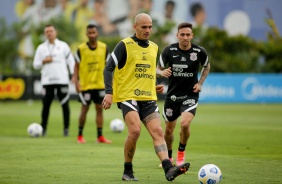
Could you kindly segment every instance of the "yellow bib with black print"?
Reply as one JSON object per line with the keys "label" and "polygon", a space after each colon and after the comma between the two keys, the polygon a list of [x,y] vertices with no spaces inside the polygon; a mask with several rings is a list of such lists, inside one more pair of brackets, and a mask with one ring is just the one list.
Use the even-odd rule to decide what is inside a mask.
{"label": "yellow bib with black print", "polygon": [[127,38],[121,41],[125,42],[127,57],[125,66],[121,69],[115,68],[114,74],[113,89],[113,102],[120,102],[128,100],[135,100],[142,101],[153,100],[157,100],[156,90],[155,85],[156,87],[156,63],[158,48],[156,44],[150,41],[148,48],[143,48],[138,45],[132,38]]}
{"label": "yellow bib with black print", "polygon": [[82,44],[79,46],[80,54],[79,75],[79,77],[81,89],[83,91],[91,89],[105,89],[103,73],[105,67],[106,61],[106,44],[100,41],[97,41],[97,46],[95,50],[91,50],[86,43]]}

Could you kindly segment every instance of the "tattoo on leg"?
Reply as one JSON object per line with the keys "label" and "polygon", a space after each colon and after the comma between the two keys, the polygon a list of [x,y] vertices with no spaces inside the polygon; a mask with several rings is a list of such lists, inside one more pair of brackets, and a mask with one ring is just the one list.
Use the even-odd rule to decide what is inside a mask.
{"label": "tattoo on leg", "polygon": [[145,124],[150,121],[156,118],[160,118],[160,116],[158,112],[154,112],[152,113],[143,119],[142,122]]}
{"label": "tattoo on leg", "polygon": [[127,155],[130,159],[133,159],[134,153],[135,153],[135,149],[133,148],[131,149],[130,149]]}
{"label": "tattoo on leg", "polygon": [[167,148],[166,144],[162,144],[162,145],[155,146],[154,148],[156,153],[163,152],[167,152],[168,151]]}

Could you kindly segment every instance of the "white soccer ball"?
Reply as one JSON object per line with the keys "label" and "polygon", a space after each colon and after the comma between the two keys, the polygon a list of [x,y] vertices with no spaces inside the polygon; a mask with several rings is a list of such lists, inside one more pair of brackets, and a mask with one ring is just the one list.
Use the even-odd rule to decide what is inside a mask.
{"label": "white soccer ball", "polygon": [[221,182],[222,176],[221,170],[215,165],[213,164],[207,164],[200,168],[199,172],[198,173],[198,179],[200,183],[201,184],[219,184]]}
{"label": "white soccer ball", "polygon": [[42,135],[43,129],[41,125],[37,123],[33,123],[29,125],[27,129],[27,133],[32,137],[38,137]]}
{"label": "white soccer ball", "polygon": [[110,127],[113,132],[118,132],[118,133],[123,131],[125,126],[123,121],[119,119],[113,119],[110,123]]}

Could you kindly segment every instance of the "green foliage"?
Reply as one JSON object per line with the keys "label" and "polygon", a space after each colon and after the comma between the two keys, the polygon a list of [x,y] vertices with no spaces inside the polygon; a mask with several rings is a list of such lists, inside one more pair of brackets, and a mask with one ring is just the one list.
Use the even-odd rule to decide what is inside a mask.
{"label": "green foliage", "polygon": [[[278,73],[282,72],[282,64],[281,60],[282,56],[282,39],[280,36],[274,21],[268,18],[266,22],[273,31],[268,33],[268,40],[263,42],[261,41],[256,41],[246,36],[228,36],[226,31],[213,27],[204,30],[201,28],[193,28],[194,36],[193,43],[203,46],[207,50],[211,64],[211,72],[216,72],[249,73],[253,73],[274,72]],[[17,59],[21,58],[27,62],[25,64],[27,69],[32,71],[32,56],[26,56],[19,53],[18,49],[20,40],[27,34],[31,34],[34,47],[35,48],[44,41],[43,29],[46,23],[43,23],[38,26],[31,26],[28,32],[23,32],[22,29],[26,22],[15,23],[11,25],[7,25],[3,19],[0,19],[0,41],[1,47],[0,54],[1,58],[0,63],[0,73],[5,74],[19,73],[24,71],[17,70]],[[58,17],[47,22],[55,25],[58,31],[58,38],[68,43],[74,52],[76,50],[78,43],[78,31],[73,24],[62,17]],[[158,45],[160,51],[168,44],[164,42],[164,37],[175,25],[174,23],[169,21],[160,27],[156,22],[150,39]],[[99,39],[107,44],[112,52],[121,37],[100,37]]]}
{"label": "green foliage", "polygon": [[119,36],[111,37],[107,37],[103,36],[105,37],[99,37],[98,39],[101,41],[105,42],[108,46],[110,50],[110,52],[112,52],[117,44],[118,44],[119,40],[120,42],[122,38],[118,37]]}
{"label": "green foliage", "polygon": [[272,72],[281,73],[282,71],[282,59],[281,61],[282,55],[282,39],[280,38],[273,41],[271,40],[267,42],[262,42],[258,44],[258,48],[264,59],[265,64],[264,65],[263,72]]}
{"label": "green foliage", "polygon": [[282,64],[281,60],[282,56],[282,39],[279,34],[278,30],[273,19],[267,19],[267,23],[271,29],[271,32],[268,33],[268,38],[265,42],[260,41],[256,41],[247,36],[240,35],[236,36],[228,36],[227,32],[223,30],[213,27],[209,28],[203,32],[202,28],[195,28],[193,31],[195,36],[193,42],[202,46],[207,50],[211,64],[211,72],[221,72],[244,73],[259,73],[267,72],[282,73]]}
{"label": "green foliage", "polygon": [[44,26],[47,24],[51,24],[55,26],[58,33],[58,39],[62,40],[68,44],[70,45],[74,43],[78,40],[78,32],[77,28],[75,28],[71,22],[66,20],[61,16],[50,20],[49,22],[45,23],[41,23],[40,25],[33,29],[33,40],[35,48],[45,40],[44,37]]}
{"label": "green foliage", "polygon": [[17,36],[14,30],[13,29],[14,27],[7,26],[6,21],[2,18],[0,18],[0,43],[1,47],[0,52],[0,74],[13,72],[12,71],[13,67],[13,63],[15,60],[17,56],[17,45],[18,43]]}
{"label": "green foliage", "polygon": [[203,47],[207,50],[211,64],[211,72],[230,72],[234,73],[239,72],[258,72],[261,70],[257,64],[259,57],[259,53],[256,49],[256,42],[250,38],[242,35],[232,37],[228,36],[226,31],[213,27],[206,29],[205,34],[199,34],[200,36],[197,34],[203,31],[199,28],[195,28],[194,32],[196,43]]}
{"label": "green foliage", "polygon": [[268,18],[270,19],[266,19],[266,22],[271,29],[270,33],[269,31],[268,34],[268,40],[265,42],[260,42],[258,45],[258,49],[263,56],[265,61],[265,67],[263,68],[263,72],[274,72],[281,73],[282,71],[282,59],[281,61],[282,55],[282,37],[281,37],[274,21],[272,18]]}
{"label": "green foliage", "polygon": [[33,47],[35,48],[45,40],[44,35],[44,26],[47,24],[54,24],[58,32],[58,38],[65,41],[70,45],[75,42],[78,38],[78,32],[71,22],[67,21],[62,17],[57,17],[48,22],[44,22],[37,26],[31,25],[28,31],[23,31],[23,28],[27,22],[23,21],[14,23],[10,26],[6,24],[4,19],[0,19],[0,36],[4,39],[0,39],[1,48],[0,51],[1,60],[0,61],[0,73],[7,74],[11,74],[15,73],[17,74],[26,71],[20,71],[17,66],[19,63],[18,59],[21,58],[21,62],[26,62],[22,65],[25,65],[25,69],[32,72],[32,64],[33,56],[29,56],[19,53],[19,46],[20,42],[26,35],[31,34],[32,38]]}

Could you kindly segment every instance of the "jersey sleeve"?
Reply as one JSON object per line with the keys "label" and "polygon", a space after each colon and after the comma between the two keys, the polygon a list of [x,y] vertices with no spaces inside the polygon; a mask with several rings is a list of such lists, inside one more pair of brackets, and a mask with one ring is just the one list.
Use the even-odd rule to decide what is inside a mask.
{"label": "jersey sleeve", "polygon": [[206,50],[202,47],[200,47],[202,55],[201,53],[201,61],[200,61],[202,66],[205,67],[208,65],[209,61],[208,56]]}
{"label": "jersey sleeve", "polygon": [[167,48],[166,46],[160,55],[158,65],[159,66],[163,68],[166,68],[166,66],[169,62],[169,46],[167,46]]}
{"label": "jersey sleeve", "polygon": [[40,69],[42,66],[42,60],[44,59],[41,52],[42,46],[40,45],[36,50],[34,58],[33,65],[34,69]]}
{"label": "jersey sleeve", "polygon": [[113,72],[116,66],[118,66],[119,69],[123,67],[125,65],[126,59],[126,50],[125,45],[123,42],[119,42],[112,53],[111,54],[109,58],[105,68],[104,71],[105,92],[107,94],[112,94],[112,86],[113,76]]}

